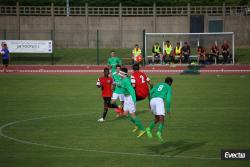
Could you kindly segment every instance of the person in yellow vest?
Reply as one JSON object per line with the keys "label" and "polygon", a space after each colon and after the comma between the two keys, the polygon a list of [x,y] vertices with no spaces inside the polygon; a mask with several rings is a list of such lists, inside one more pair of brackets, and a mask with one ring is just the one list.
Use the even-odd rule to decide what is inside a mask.
{"label": "person in yellow vest", "polygon": [[135,44],[135,47],[132,51],[132,55],[131,59],[132,61],[132,65],[136,63],[140,63],[142,60],[142,54],[141,49],[140,49],[138,44]]}
{"label": "person in yellow vest", "polygon": [[152,56],[152,62],[153,64],[157,62],[160,63],[162,62],[162,55],[161,50],[162,52],[161,47],[157,41],[153,46],[152,51],[153,55]]}
{"label": "person in yellow vest", "polygon": [[174,49],[174,58],[175,60],[175,56],[179,56],[179,62],[182,63],[182,48],[180,46],[180,42],[177,42],[177,44],[175,48]]}
{"label": "person in yellow vest", "polygon": [[168,41],[167,39],[166,44],[164,47],[164,54],[163,59],[164,63],[168,63],[167,62],[169,63],[174,61],[174,58],[172,52],[172,47],[170,41]]}

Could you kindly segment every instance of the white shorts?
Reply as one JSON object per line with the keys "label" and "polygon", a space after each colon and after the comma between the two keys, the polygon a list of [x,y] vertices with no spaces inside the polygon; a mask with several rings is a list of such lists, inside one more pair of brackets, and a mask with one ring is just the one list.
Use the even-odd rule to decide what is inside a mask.
{"label": "white shorts", "polygon": [[165,111],[164,102],[162,98],[158,98],[158,97],[156,98],[152,98],[150,101],[150,106],[152,111],[154,115],[161,115],[165,116]]}
{"label": "white shorts", "polygon": [[124,101],[124,94],[120,94],[114,93],[112,95],[112,100],[117,100],[119,98],[120,101]]}
{"label": "white shorts", "polygon": [[133,103],[132,96],[130,95],[128,96],[123,96],[125,97],[124,102],[123,110],[126,112],[128,111],[130,113],[134,113],[136,111],[136,107],[134,101]]}

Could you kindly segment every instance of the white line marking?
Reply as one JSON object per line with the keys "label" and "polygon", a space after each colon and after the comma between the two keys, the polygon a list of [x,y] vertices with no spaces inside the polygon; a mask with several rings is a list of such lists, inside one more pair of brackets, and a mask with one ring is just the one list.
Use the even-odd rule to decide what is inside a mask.
{"label": "white line marking", "polygon": [[3,133],[3,129],[10,126],[24,122],[32,121],[37,120],[62,117],[66,117],[82,115],[84,114],[71,114],[69,115],[59,115],[43,117],[34,118],[21,120],[16,121],[5,124],[0,127],[0,136],[19,143],[31,145],[35,145],[37,146],[51,148],[67,150],[82,151],[88,152],[92,152],[108,154],[124,155],[133,156],[140,156],[153,157],[170,158],[189,159],[209,160],[218,160],[221,158],[209,157],[203,157],[178,155],[174,156],[168,155],[152,154],[140,153],[120,152],[114,151],[107,151],[90,149],[78,148],[65,147],[61,146],[57,146],[45,144],[38,143],[25,140],[23,140],[9,136]]}

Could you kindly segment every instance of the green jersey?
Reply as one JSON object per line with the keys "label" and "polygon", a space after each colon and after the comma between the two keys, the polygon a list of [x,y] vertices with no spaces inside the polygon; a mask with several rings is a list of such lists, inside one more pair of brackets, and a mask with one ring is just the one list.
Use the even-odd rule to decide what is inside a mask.
{"label": "green jersey", "polygon": [[108,60],[108,65],[111,66],[112,73],[114,73],[116,68],[116,65],[119,65],[117,64],[122,65],[121,60],[120,58],[116,57],[110,57]]}
{"label": "green jersey", "polygon": [[127,95],[131,95],[132,97],[133,102],[136,103],[136,96],[134,88],[132,87],[131,80],[130,81],[129,77],[125,77],[127,78],[123,78],[121,82],[122,91],[125,96]]}
{"label": "green jersey", "polygon": [[164,100],[166,100],[166,106],[167,112],[170,112],[170,105],[172,93],[172,87],[165,83],[159,83],[153,87],[150,92],[150,99],[157,97],[162,98]]}
{"label": "green jersey", "polygon": [[122,92],[121,84],[121,81],[122,79],[120,75],[115,72],[112,74],[112,77],[114,82],[113,83],[115,84],[115,88],[114,93],[120,94],[124,94]]}

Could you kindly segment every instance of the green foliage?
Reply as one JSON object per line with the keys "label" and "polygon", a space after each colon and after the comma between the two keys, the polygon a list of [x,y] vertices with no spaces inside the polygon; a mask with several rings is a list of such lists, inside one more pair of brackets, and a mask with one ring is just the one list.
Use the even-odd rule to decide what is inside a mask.
{"label": "green foliage", "polygon": [[[155,2],[157,6],[181,6],[186,5],[189,3],[192,5],[222,5],[224,1],[226,4],[235,5],[245,5],[249,4],[250,0],[68,0],[70,1],[70,5],[75,6],[84,6],[86,2],[87,3],[91,6],[118,6],[120,2],[124,6],[152,6]],[[56,5],[61,6],[66,4],[66,0],[18,0],[20,3],[20,5],[25,5],[38,6],[49,5],[53,2]],[[9,1],[4,0],[0,0],[0,5],[15,5],[17,0],[7,0]]]}

